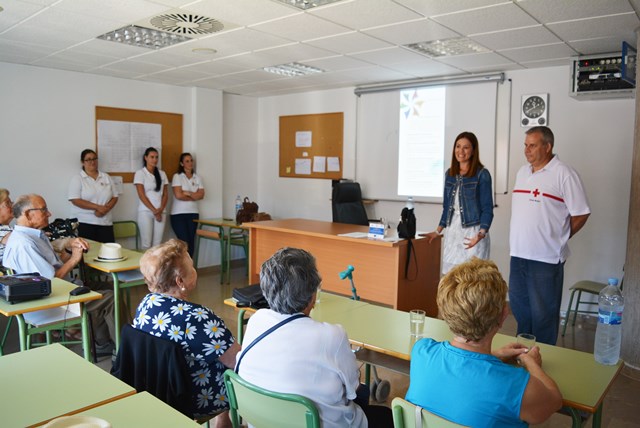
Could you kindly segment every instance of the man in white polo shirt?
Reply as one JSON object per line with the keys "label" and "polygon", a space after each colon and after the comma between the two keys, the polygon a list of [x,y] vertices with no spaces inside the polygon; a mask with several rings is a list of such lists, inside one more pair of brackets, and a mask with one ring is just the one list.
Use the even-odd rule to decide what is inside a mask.
{"label": "man in white polo shirt", "polygon": [[518,171],[512,197],[512,211],[510,231],[510,262],[509,295],[511,309],[518,323],[517,332],[534,334],[538,342],[555,345],[558,336],[560,308],[563,286],[564,263],[569,255],[568,240],[584,226],[590,214],[590,210],[583,184],[577,172],[559,160],[558,156],[553,154],[554,135],[548,127],[538,126],[527,130],[525,141],[525,156],[529,164],[524,166]]}

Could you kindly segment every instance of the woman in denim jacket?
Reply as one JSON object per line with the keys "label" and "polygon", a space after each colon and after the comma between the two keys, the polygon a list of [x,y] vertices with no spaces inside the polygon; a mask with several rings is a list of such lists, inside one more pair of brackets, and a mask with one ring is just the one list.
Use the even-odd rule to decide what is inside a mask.
{"label": "woman in denim jacket", "polygon": [[444,236],[444,250],[442,266],[442,273],[446,274],[451,268],[469,259],[474,256],[483,259],[488,259],[490,251],[490,241],[488,233],[493,217],[493,208],[492,185],[490,173],[483,166],[479,158],[479,150],[477,137],[472,132],[463,132],[456,137],[452,155],[451,167],[445,174],[444,198],[442,215],[436,231],[425,234],[431,242],[447,228],[447,232]]}

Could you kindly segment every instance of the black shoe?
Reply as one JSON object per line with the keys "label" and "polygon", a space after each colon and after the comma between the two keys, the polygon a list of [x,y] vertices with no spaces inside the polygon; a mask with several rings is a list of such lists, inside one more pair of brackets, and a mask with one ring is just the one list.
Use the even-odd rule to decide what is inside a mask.
{"label": "black shoe", "polygon": [[96,357],[101,358],[99,357],[113,356],[115,353],[115,347],[113,343],[112,342],[108,342],[108,343],[101,345],[96,344]]}

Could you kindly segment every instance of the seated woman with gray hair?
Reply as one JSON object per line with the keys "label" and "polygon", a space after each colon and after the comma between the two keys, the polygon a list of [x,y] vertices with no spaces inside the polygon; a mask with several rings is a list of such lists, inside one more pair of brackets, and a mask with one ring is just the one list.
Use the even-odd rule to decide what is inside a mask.
{"label": "seated woman with gray hair", "polygon": [[[229,407],[226,390],[223,381],[223,374],[226,368],[234,368],[236,355],[240,347],[222,319],[215,315],[213,311],[205,307],[189,301],[188,296],[197,286],[197,274],[185,243],[176,239],[172,239],[146,251],[140,261],[140,268],[150,291],[143,299],[137,309],[133,327],[153,335],[178,342],[182,346],[192,380],[192,396],[194,416],[199,417],[214,414]],[[217,427],[232,426],[227,411],[216,417]]]}
{"label": "seated woman with gray hair", "polygon": [[[342,427],[393,426],[390,409],[379,406],[367,406],[368,396],[362,398],[362,404],[354,402],[366,387],[357,392],[359,385],[359,369],[345,331],[341,326],[316,321],[308,317],[315,304],[317,291],[321,281],[314,257],[304,250],[292,248],[282,248],[263,264],[260,274],[260,287],[271,309],[259,309],[249,320],[244,339],[243,351],[239,353],[236,370],[242,378],[260,387],[276,392],[299,394],[313,401],[318,409],[322,425],[326,427]],[[255,340],[277,324],[281,324],[261,339]]]}

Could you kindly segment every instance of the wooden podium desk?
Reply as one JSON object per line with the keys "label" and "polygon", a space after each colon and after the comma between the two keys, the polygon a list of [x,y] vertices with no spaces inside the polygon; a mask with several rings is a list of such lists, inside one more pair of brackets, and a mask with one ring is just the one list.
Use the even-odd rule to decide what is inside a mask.
{"label": "wooden podium desk", "polygon": [[282,247],[296,247],[308,251],[316,258],[318,269],[322,277],[322,289],[347,296],[351,295],[351,285],[349,279],[341,280],[339,274],[350,265],[354,266],[353,278],[359,296],[366,300],[388,305],[398,310],[424,309],[428,316],[437,316],[436,296],[440,265],[440,241],[429,244],[426,239],[419,238],[412,241],[413,247],[407,278],[405,278],[405,265],[407,257],[408,241],[404,240],[393,242],[346,237],[337,235],[352,232],[368,232],[368,226],[362,226],[303,219],[288,219],[246,223],[250,230],[249,283],[258,283],[261,264]]}

